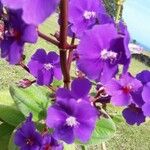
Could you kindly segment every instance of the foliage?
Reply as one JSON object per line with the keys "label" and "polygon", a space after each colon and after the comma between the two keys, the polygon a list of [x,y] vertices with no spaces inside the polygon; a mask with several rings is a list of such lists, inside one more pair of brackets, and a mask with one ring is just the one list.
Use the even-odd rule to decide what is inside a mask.
{"label": "foliage", "polygon": [[18,109],[26,116],[28,116],[29,113],[32,112],[34,121],[38,121],[41,120],[46,114],[46,110],[50,104],[50,94],[48,90],[48,89],[42,87],[38,87],[33,85],[28,88],[25,89],[17,87],[18,86],[11,86],[10,88],[10,92],[15,103]]}
{"label": "foliage", "polygon": [[[129,67],[131,60],[131,54],[128,46],[130,39],[129,33],[127,27],[121,19],[123,7],[123,0],[113,1],[104,1],[104,6],[102,1],[96,0],[81,0],[45,0],[44,6],[42,0],[38,0],[37,2],[20,0],[16,3],[6,0],[2,0],[0,4],[1,28],[1,57],[6,59],[10,64],[19,66],[32,76],[24,78],[15,85],[11,85],[10,92],[13,101],[6,104],[0,103],[0,126],[3,131],[0,138],[4,149],[27,149],[54,149],[70,149],[70,147],[62,142],[73,144],[76,140],[81,145],[83,149],[86,149],[86,145],[100,144],[107,141],[115,135],[116,131],[116,127],[115,123],[117,124],[122,122],[122,117],[115,115],[107,110],[109,102],[114,105],[123,107],[122,115],[128,124],[133,125],[139,125],[146,121],[146,118],[150,116],[150,102],[149,100],[150,96],[149,92],[150,88],[150,73],[147,69],[133,76],[129,71]],[[61,29],[48,36],[41,32],[38,26],[44,22],[59,7],[57,22]],[[40,47],[30,56],[25,56],[26,43],[35,44],[38,40],[38,36],[48,42],[52,43],[59,53],[54,51]],[[71,73],[74,60],[77,68],[74,74]],[[71,149],[75,149],[75,145],[71,145]],[[37,8],[40,10],[37,13]],[[95,92],[95,95],[90,94]]]}
{"label": "foliage", "polygon": [[114,17],[115,17],[115,16],[117,12],[117,0],[103,0],[106,7],[106,9],[111,16]]}

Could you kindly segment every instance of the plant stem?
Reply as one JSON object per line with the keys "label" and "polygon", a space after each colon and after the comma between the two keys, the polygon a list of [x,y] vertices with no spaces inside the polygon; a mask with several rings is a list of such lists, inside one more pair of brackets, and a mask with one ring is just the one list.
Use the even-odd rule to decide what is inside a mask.
{"label": "plant stem", "polygon": [[16,64],[20,66],[29,73],[30,73],[30,71],[28,67],[22,62],[18,63],[20,64]]}
{"label": "plant stem", "polygon": [[57,46],[59,46],[59,41],[55,40],[48,36],[44,34],[39,31],[38,32],[39,37],[40,37],[53,44]]}
{"label": "plant stem", "polygon": [[[43,39],[53,44],[58,47],[60,46],[60,42],[59,41],[52,38],[39,31],[38,32],[38,36]],[[77,48],[77,45],[70,45],[67,43],[66,43],[65,47],[66,51],[68,48],[68,50],[72,50]]]}
{"label": "plant stem", "polygon": [[66,47],[66,49],[72,50],[77,48],[78,45],[71,45],[67,44]]}
{"label": "plant stem", "polygon": [[[71,65],[73,54],[73,50],[70,50],[68,56],[67,64],[69,64],[67,66],[69,74],[70,72]],[[74,33],[71,41],[71,45],[73,46],[75,42],[75,35]]]}
{"label": "plant stem", "polygon": [[60,41],[59,47],[60,49],[60,59],[61,69],[63,74],[64,82],[64,87],[69,88],[70,78],[70,77],[67,67],[67,53],[66,49],[67,43],[67,34],[68,18],[68,0],[61,0],[60,3],[60,39],[59,37]]}
{"label": "plant stem", "polygon": [[121,13],[122,12],[123,4],[124,0],[118,0],[117,5],[118,5],[117,10],[115,21],[117,24],[119,22]]}

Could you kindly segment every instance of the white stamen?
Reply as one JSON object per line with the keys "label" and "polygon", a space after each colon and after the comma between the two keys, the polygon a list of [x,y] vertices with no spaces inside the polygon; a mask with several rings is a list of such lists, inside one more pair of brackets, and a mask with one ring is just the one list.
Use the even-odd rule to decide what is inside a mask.
{"label": "white stamen", "polygon": [[77,99],[77,103],[79,103],[83,100],[81,98],[79,99]]}
{"label": "white stamen", "polygon": [[96,16],[96,12],[92,11],[84,11],[84,15],[83,13],[84,18],[88,20],[92,18],[95,18]]}
{"label": "white stamen", "polygon": [[108,51],[107,49],[103,49],[101,52],[101,54],[100,54],[102,59],[106,60],[109,59],[115,59],[117,57],[117,53],[112,51]]}
{"label": "white stamen", "polygon": [[108,59],[108,53],[107,49],[104,49],[102,50],[100,56],[101,54],[101,58],[105,60]]}
{"label": "white stamen", "polygon": [[67,125],[72,127],[77,125],[78,124],[79,124],[76,119],[77,118],[71,116],[66,119],[66,123]]}
{"label": "white stamen", "polygon": [[110,59],[115,59],[117,57],[117,53],[112,51],[111,50],[108,54]]}
{"label": "white stamen", "polygon": [[50,70],[52,68],[54,68],[52,67],[54,66],[49,63],[45,64],[44,63],[44,67],[46,70]]}

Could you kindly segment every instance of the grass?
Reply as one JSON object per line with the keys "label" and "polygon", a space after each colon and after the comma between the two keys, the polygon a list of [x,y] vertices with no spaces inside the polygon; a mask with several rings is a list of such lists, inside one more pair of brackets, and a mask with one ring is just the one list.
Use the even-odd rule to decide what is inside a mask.
{"label": "grass", "polygon": [[[114,138],[105,143],[108,150],[150,150],[150,122],[146,122],[146,123],[138,127],[136,126],[130,126],[128,125],[124,122],[117,124],[117,132]],[[10,66],[6,61],[2,60],[0,60],[0,104],[2,100],[3,101],[6,101],[8,104],[8,99],[11,99],[9,94],[8,93],[8,87],[13,83],[17,82],[21,79],[26,78],[32,78],[32,76],[31,76],[19,67],[17,66]],[[41,39],[39,39],[36,45],[26,45],[26,49],[25,53],[27,57],[27,60],[29,60],[29,56],[34,53],[37,48],[44,48],[49,51],[50,50],[58,50],[56,47],[49,43]],[[56,20],[56,15],[55,15],[51,17],[53,18],[47,20],[46,23],[41,26],[40,29],[41,30],[48,35],[51,33],[55,33],[56,30],[58,26],[57,27]],[[138,72],[142,71],[144,69],[150,69],[138,61],[134,59],[133,58],[130,66],[130,70],[134,75]],[[121,110],[119,109],[113,108],[114,109],[112,110],[117,112]],[[101,148],[96,146],[94,149],[96,149],[100,150]],[[146,52],[147,56],[148,55],[150,53]],[[93,149],[91,147],[90,150],[92,150]]]}

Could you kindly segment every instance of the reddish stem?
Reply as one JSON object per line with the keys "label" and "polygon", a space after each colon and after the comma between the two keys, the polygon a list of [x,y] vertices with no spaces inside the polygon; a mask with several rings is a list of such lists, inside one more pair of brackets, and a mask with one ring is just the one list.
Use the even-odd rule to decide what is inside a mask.
{"label": "reddish stem", "polygon": [[67,44],[66,47],[66,49],[72,50],[77,48],[78,45],[71,45]]}
{"label": "reddish stem", "polygon": [[57,91],[57,89],[50,85],[50,86],[47,87],[52,91],[55,92]]}
{"label": "reddish stem", "polygon": [[[64,82],[64,87],[69,88],[70,78],[70,73],[69,75],[70,69],[72,58],[72,50],[77,48],[77,45],[72,45],[74,44],[75,36],[72,40],[72,41],[71,45],[67,43],[67,38],[68,22],[68,0],[61,0],[60,3],[60,34],[59,41],[48,36],[44,34],[39,31],[38,32],[39,37],[40,37],[53,44],[60,48],[60,59],[61,69],[63,74]],[[20,65],[27,71],[29,72],[29,70],[25,65],[21,63]],[[68,60],[68,62],[67,61],[67,50],[70,50]],[[69,62],[69,63],[68,67],[67,64]]]}
{"label": "reddish stem", "polygon": [[[38,32],[39,37],[57,46],[58,47],[60,47],[60,42],[50,37],[39,31]],[[69,45],[66,41],[65,49],[68,50],[66,49],[71,50],[76,49],[78,45]]]}
{"label": "reddish stem", "polygon": [[60,41],[60,46],[59,44],[60,52],[60,62],[63,75],[64,81],[64,87],[69,88],[70,79],[70,75],[67,68],[67,53],[66,49],[67,43],[67,34],[68,18],[68,0],[61,0],[60,3],[60,39],[59,37]]}
{"label": "reddish stem", "polygon": [[[47,41],[48,42],[49,42],[57,46],[58,48],[60,46],[60,42],[50,37],[39,31],[38,32],[39,37]],[[76,49],[78,45],[70,45],[67,43],[66,42],[65,49],[68,50],[66,49],[71,50]],[[54,36],[54,35],[53,34],[53,36]]]}
{"label": "reddish stem", "polygon": [[[67,67],[69,74],[70,72],[71,64],[73,56],[73,50],[70,50],[68,56],[67,65],[68,63],[68,69]],[[74,46],[75,40],[75,34],[74,34],[71,41],[71,45]]]}
{"label": "reddish stem", "polygon": [[30,71],[28,67],[22,62],[21,62],[17,65],[19,65],[25,70],[29,73],[30,73]]}
{"label": "reddish stem", "polygon": [[53,44],[57,46],[59,46],[59,41],[56,40],[51,38],[51,37],[48,36],[44,34],[39,31],[38,32],[39,37],[40,37]]}

